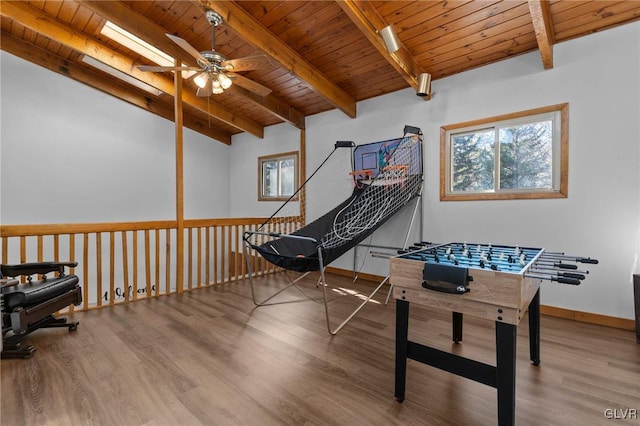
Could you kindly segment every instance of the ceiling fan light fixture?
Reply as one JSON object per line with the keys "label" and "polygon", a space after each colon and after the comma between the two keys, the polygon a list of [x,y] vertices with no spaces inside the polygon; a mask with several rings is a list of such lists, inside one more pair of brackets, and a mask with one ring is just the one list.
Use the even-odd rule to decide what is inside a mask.
{"label": "ceiling fan light fixture", "polygon": [[227,89],[231,87],[232,83],[232,80],[225,74],[219,74],[218,76],[218,80],[220,84],[220,85],[223,89]]}
{"label": "ceiling fan light fixture", "polygon": [[194,83],[200,88],[205,88],[206,84],[207,84],[208,78],[207,74],[204,72],[202,72],[194,78]]}
{"label": "ceiling fan light fixture", "polygon": [[392,24],[385,27],[378,31],[378,33],[382,39],[383,42],[388,53],[393,53],[399,50],[401,46],[401,43],[396,34],[394,28]]}

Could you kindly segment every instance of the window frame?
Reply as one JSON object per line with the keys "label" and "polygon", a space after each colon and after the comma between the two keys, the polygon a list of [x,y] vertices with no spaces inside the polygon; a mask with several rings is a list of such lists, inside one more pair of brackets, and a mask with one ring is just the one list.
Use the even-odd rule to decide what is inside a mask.
{"label": "window frame", "polygon": [[[265,196],[263,185],[264,179],[263,172],[264,168],[263,166],[264,162],[273,161],[279,161],[284,159],[293,158],[294,162],[294,195],[299,186],[299,151],[291,151],[282,153],[267,155],[258,157],[258,183],[257,187],[258,191],[258,201],[286,201],[290,199],[292,195],[283,196],[279,195],[275,196]],[[293,199],[293,200],[297,200],[297,194]],[[278,182],[278,189],[280,186]]]}
{"label": "window frame", "polygon": [[[569,103],[563,103],[554,105],[465,122],[450,125],[442,126],[440,130],[440,201],[504,200],[523,199],[568,198],[568,153],[569,131]],[[527,123],[535,121],[536,116],[552,115],[550,114],[558,114],[559,122],[555,124],[559,133],[559,138],[554,137],[552,145],[554,168],[553,188],[549,190],[535,189],[514,189],[494,191],[460,192],[451,192],[452,170],[451,145],[451,135],[492,128],[497,129],[507,124]],[[495,164],[500,164],[498,159]]]}

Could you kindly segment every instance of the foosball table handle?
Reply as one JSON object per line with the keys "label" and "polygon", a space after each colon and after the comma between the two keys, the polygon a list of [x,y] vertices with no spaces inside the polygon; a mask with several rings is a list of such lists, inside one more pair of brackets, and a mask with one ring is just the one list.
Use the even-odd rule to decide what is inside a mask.
{"label": "foosball table handle", "polygon": [[556,281],[559,283],[575,285],[579,285],[581,283],[580,279],[575,278],[563,277],[558,277],[556,278],[551,278],[552,281]]}

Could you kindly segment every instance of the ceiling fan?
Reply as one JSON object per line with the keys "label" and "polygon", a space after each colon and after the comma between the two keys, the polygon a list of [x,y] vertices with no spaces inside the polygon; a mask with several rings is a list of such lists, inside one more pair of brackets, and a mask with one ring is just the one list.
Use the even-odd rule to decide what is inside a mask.
{"label": "ceiling fan", "polygon": [[213,10],[207,10],[204,15],[212,28],[212,45],[211,50],[200,52],[183,39],[170,34],[165,35],[195,58],[199,67],[138,66],[139,70],[155,72],[176,71],[200,71],[192,77],[198,88],[196,96],[207,97],[213,94],[221,94],[234,83],[261,96],[267,96],[272,90],[235,72],[266,68],[274,65],[264,54],[235,59],[228,59],[223,55],[215,50],[215,28],[224,22],[223,18]]}

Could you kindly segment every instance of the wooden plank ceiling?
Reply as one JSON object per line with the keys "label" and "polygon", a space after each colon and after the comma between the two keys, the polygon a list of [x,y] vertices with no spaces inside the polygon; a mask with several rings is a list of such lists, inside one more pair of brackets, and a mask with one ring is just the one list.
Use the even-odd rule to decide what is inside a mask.
{"label": "wooden plank ceiling", "polygon": [[[197,66],[195,59],[164,35],[168,33],[184,39],[199,52],[212,49],[212,29],[204,14],[206,8],[217,11],[226,21],[215,30],[215,50],[230,59],[264,54],[271,62],[270,67],[241,72],[229,90],[206,97],[198,97],[193,79],[185,80],[184,98],[184,126],[229,145],[233,134],[248,132],[262,138],[265,126],[285,122],[304,129],[304,117],[335,108],[355,119],[356,102],[416,85],[418,73],[429,73],[434,80],[535,50],[541,51],[540,67],[547,69],[554,67],[553,50],[554,44],[640,19],[640,1],[571,1],[563,0],[497,1],[365,1],[361,0],[323,1],[88,1],[33,0],[1,3],[1,49],[171,120],[173,116],[173,81],[171,72],[142,72],[137,65],[157,65],[100,33],[107,19],[190,66]],[[162,91],[158,96],[150,94],[83,62],[84,55],[97,59]],[[401,49],[389,55],[376,32],[391,23],[399,39]],[[268,94],[254,92],[252,81],[271,90]]]}

